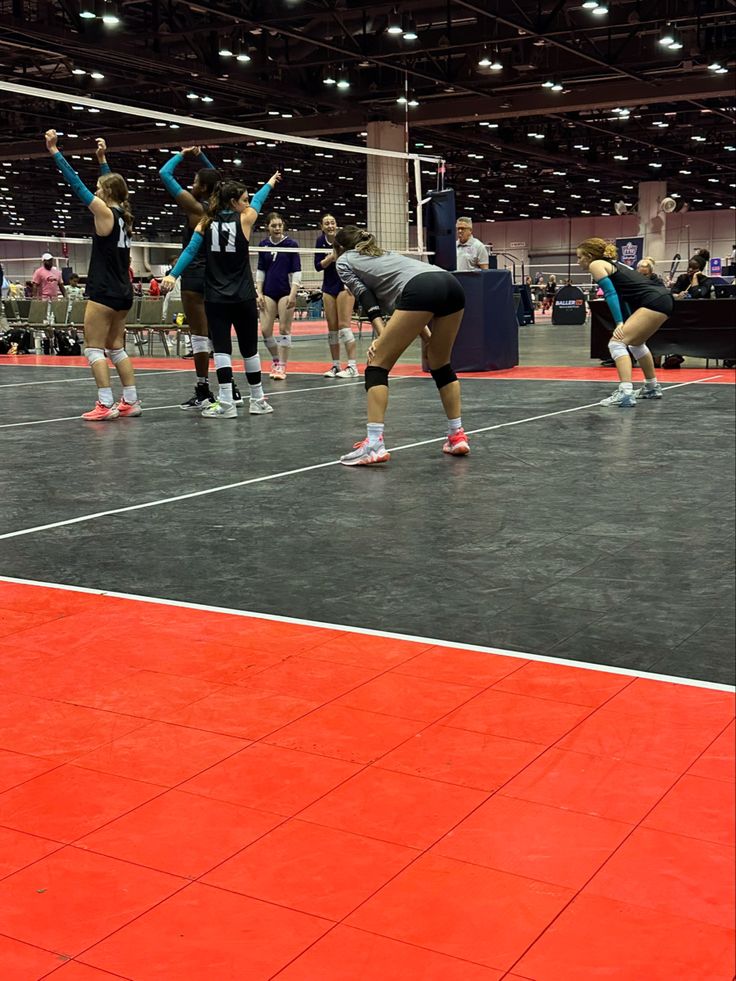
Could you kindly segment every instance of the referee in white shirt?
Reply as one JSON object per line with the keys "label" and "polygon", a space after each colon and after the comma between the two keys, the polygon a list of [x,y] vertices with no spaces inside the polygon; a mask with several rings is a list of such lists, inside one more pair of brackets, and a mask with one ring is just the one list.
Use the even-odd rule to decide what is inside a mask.
{"label": "referee in white shirt", "polygon": [[457,263],[456,267],[457,271],[469,271],[489,268],[489,258],[487,249],[481,242],[473,237],[472,230],[472,220],[467,217],[458,217],[456,224],[457,239],[456,246]]}

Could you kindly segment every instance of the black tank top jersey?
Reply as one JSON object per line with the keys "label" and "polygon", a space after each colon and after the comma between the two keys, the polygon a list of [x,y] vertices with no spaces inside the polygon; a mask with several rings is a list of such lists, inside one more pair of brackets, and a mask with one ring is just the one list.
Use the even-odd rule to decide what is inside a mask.
{"label": "black tank top jersey", "polygon": [[650,303],[670,295],[666,287],[652,283],[649,279],[632,269],[623,262],[612,260],[606,260],[614,266],[615,271],[610,278],[620,299],[626,303],[632,312],[642,307],[648,307]]}
{"label": "black tank top jersey", "polygon": [[92,238],[92,247],[87,280],[87,293],[91,298],[102,297],[123,301],[128,299],[132,300],[132,287],[129,276],[131,241],[124,222],[122,209],[111,207],[114,223],[112,232],[106,236],[100,236],[94,230]]}
{"label": "black tank top jersey", "polygon": [[250,266],[249,251],[249,244],[243,233],[238,213],[227,211],[219,214],[206,231],[204,244],[206,265],[205,288],[205,301],[221,303],[232,303],[255,299],[255,290]]}
{"label": "black tank top jersey", "polygon": [[[200,250],[188,266],[186,272],[188,276],[204,271],[205,265],[205,255],[201,247]],[[191,225],[188,218],[183,230],[182,241],[182,247],[184,250],[188,246],[194,232],[194,228]]]}

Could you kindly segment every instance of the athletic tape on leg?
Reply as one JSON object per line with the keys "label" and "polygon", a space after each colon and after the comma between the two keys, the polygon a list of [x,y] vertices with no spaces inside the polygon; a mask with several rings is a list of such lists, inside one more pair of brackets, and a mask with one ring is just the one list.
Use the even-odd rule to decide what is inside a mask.
{"label": "athletic tape on leg", "polygon": [[347,345],[355,341],[355,337],[353,332],[351,328],[347,327],[342,327],[338,333],[339,339],[343,344]]}
{"label": "athletic tape on leg", "polygon": [[290,335],[286,334],[281,334],[278,338],[278,345],[281,347],[290,348],[292,345],[292,339]]}

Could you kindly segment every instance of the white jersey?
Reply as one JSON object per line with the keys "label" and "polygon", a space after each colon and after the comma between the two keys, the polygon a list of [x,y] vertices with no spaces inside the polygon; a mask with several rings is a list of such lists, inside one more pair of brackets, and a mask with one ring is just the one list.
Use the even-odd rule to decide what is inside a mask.
{"label": "white jersey", "polygon": [[486,247],[478,240],[471,236],[467,242],[463,244],[456,240],[457,264],[457,271],[472,271],[480,268],[481,264],[488,265],[489,261],[489,256]]}

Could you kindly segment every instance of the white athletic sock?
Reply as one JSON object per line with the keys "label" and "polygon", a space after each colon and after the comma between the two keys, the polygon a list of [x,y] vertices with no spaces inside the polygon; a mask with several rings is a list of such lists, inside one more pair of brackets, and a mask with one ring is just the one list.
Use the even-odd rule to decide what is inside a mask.
{"label": "white athletic sock", "polygon": [[137,400],[137,390],[135,385],[131,386],[123,386],[123,398],[127,404],[134,404]]}
{"label": "white athletic sock", "polygon": [[250,393],[250,398],[254,400],[258,401],[264,398],[264,392],[262,383],[255,385],[249,385]]}
{"label": "white athletic sock", "polygon": [[384,431],[384,424],[374,423],[367,423],[367,431],[368,441],[370,445],[374,445],[379,442],[380,442],[383,437]]}
{"label": "white athletic sock", "polygon": [[332,366],[338,368],[340,368],[340,361],[335,359],[333,359]]}
{"label": "white athletic sock", "polygon": [[219,384],[218,401],[222,403],[233,404],[233,383]]}
{"label": "white athletic sock", "polygon": [[629,394],[633,392],[633,382],[620,382],[620,389],[623,393]]}
{"label": "white athletic sock", "polygon": [[645,385],[649,388],[653,388],[657,386],[658,382],[656,376],[650,379],[645,379]]}
{"label": "white athletic sock", "polygon": [[98,401],[104,406],[109,408],[113,406],[114,402],[113,395],[111,387],[98,388]]}
{"label": "white athletic sock", "polygon": [[348,367],[357,367],[357,364],[356,359],[349,359],[348,362]]}
{"label": "white athletic sock", "polygon": [[199,385],[207,385],[208,383],[208,377],[206,376],[196,376],[196,383]]}
{"label": "white athletic sock", "polygon": [[456,433],[462,429],[462,422],[461,417],[458,417],[454,419],[448,419],[448,436]]}

